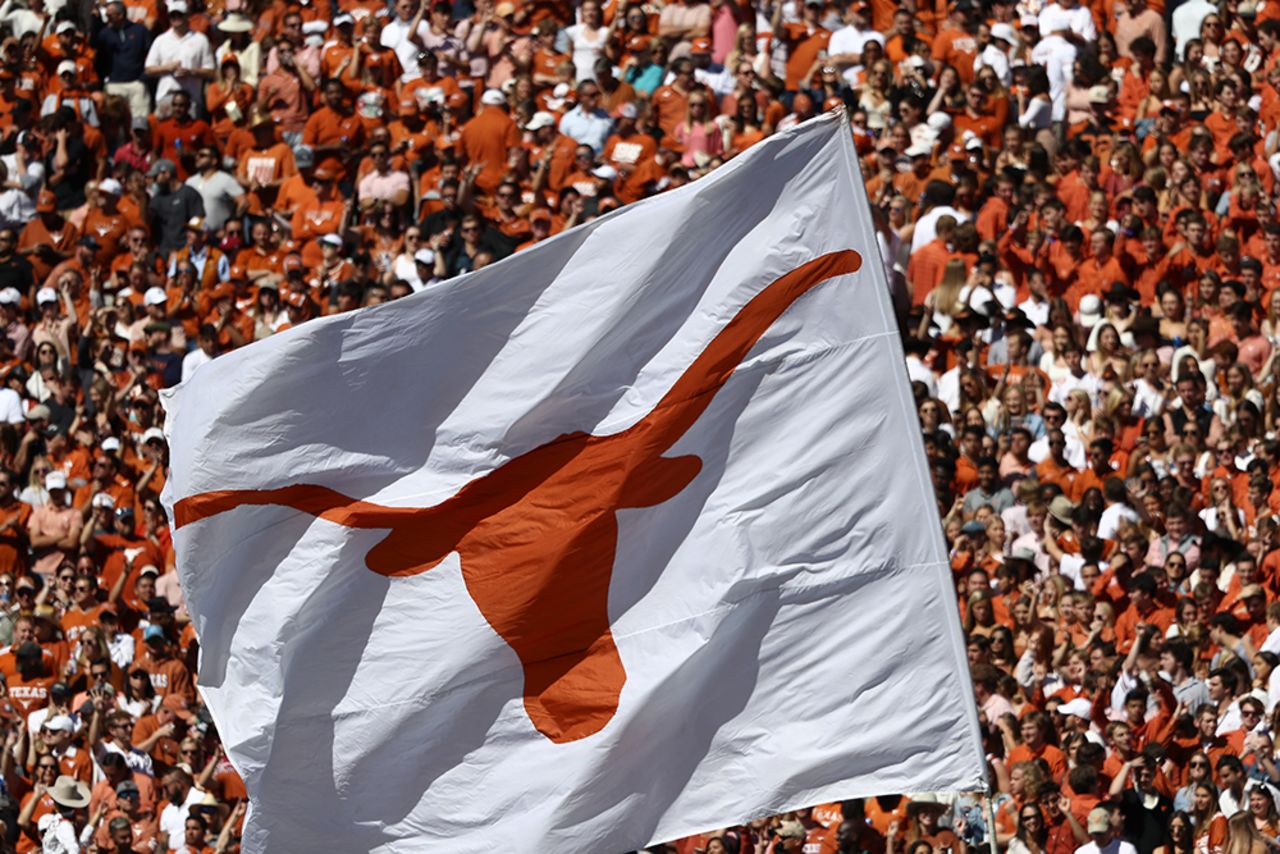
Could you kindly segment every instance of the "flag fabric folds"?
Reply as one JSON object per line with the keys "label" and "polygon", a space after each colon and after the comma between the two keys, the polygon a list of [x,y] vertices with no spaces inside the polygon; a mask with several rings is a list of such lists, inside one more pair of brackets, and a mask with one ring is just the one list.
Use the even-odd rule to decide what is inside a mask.
{"label": "flag fabric folds", "polygon": [[388,305],[312,321],[214,360],[165,396],[172,471],[166,489],[183,587],[201,644],[199,686],[252,800],[245,851],[566,851],[615,852],[813,803],[880,793],[984,788],[985,772],[954,595],[880,255],[846,122],[832,113],[770,138],[702,180],[593,221],[497,264]]}

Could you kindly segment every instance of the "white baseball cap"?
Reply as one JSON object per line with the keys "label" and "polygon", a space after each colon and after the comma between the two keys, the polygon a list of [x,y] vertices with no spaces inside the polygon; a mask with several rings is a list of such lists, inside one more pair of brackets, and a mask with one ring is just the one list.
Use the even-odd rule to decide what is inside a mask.
{"label": "white baseball cap", "polygon": [[422,263],[428,265],[434,265],[435,261],[435,254],[433,250],[429,248],[421,248],[415,252],[414,257],[415,262]]}
{"label": "white baseball cap", "polygon": [[144,292],[144,302],[145,306],[162,305],[167,301],[167,296],[164,290],[159,287],[151,287]]}
{"label": "white baseball cap", "polygon": [[506,98],[500,90],[494,89],[487,89],[482,95],[480,100],[482,104],[494,106],[502,106],[506,104]]}
{"label": "white baseball cap", "polygon": [[556,125],[556,118],[552,113],[545,111],[537,111],[533,115],[525,126],[525,130],[533,132],[545,127],[552,127]]}
{"label": "white baseball cap", "polygon": [[21,295],[19,291],[11,286],[0,290],[0,304],[11,305],[18,305],[21,301]]}
{"label": "white baseball cap", "polygon": [[45,486],[46,490],[67,489],[67,477],[65,473],[61,471],[52,471],[45,476]]}
{"label": "white baseball cap", "polygon": [[42,305],[48,303],[58,303],[58,297],[57,292],[51,288],[45,287],[37,290],[36,300],[38,305]]}

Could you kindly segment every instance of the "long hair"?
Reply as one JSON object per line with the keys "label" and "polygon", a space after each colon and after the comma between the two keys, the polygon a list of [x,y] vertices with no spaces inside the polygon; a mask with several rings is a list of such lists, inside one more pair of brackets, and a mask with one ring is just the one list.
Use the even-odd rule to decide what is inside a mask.
{"label": "long hair", "polygon": [[933,310],[946,315],[953,315],[959,311],[961,307],[959,296],[967,280],[967,271],[964,261],[959,259],[952,259],[945,265],[941,281],[933,292]]}
{"label": "long hair", "polygon": [[1238,812],[1228,820],[1228,841],[1224,854],[1249,854],[1255,845],[1266,846],[1262,835],[1256,828],[1253,816],[1247,810]]}

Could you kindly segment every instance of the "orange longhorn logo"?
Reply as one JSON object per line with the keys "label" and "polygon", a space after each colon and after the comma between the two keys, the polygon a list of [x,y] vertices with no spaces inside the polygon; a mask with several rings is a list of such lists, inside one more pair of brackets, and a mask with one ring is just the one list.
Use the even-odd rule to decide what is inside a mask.
{"label": "orange longhorn logo", "polygon": [[618,534],[616,511],[656,505],[675,496],[698,475],[702,462],[697,456],[662,457],[694,424],[761,336],[797,298],[827,279],[859,270],[862,258],[852,249],[826,254],[780,277],[752,299],[718,334],[652,410],[631,427],[614,435],[598,436],[580,432],[563,435],[473,479],[447,500],[430,508],[387,507],[352,498],[323,486],[300,484],[273,489],[210,491],[180,500],[174,509],[177,527],[245,505],[281,505],[351,528],[388,530],[389,534],[368,552],[365,563],[374,572],[394,578],[431,570],[451,553],[458,552],[466,588],[487,621],[521,659],[524,677],[523,704],[535,728],[554,743],[566,743],[598,733],[615,715],[626,674],[609,627],[608,599]]}

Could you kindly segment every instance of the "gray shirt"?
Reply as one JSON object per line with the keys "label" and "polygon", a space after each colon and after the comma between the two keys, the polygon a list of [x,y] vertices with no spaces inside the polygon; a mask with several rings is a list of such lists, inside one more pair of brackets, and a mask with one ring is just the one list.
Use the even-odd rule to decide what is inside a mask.
{"label": "gray shirt", "polygon": [[234,177],[221,170],[217,170],[207,177],[201,174],[196,174],[187,179],[186,184],[200,194],[203,201],[207,226],[212,232],[220,229],[235,212],[237,201],[244,193],[244,189]]}

